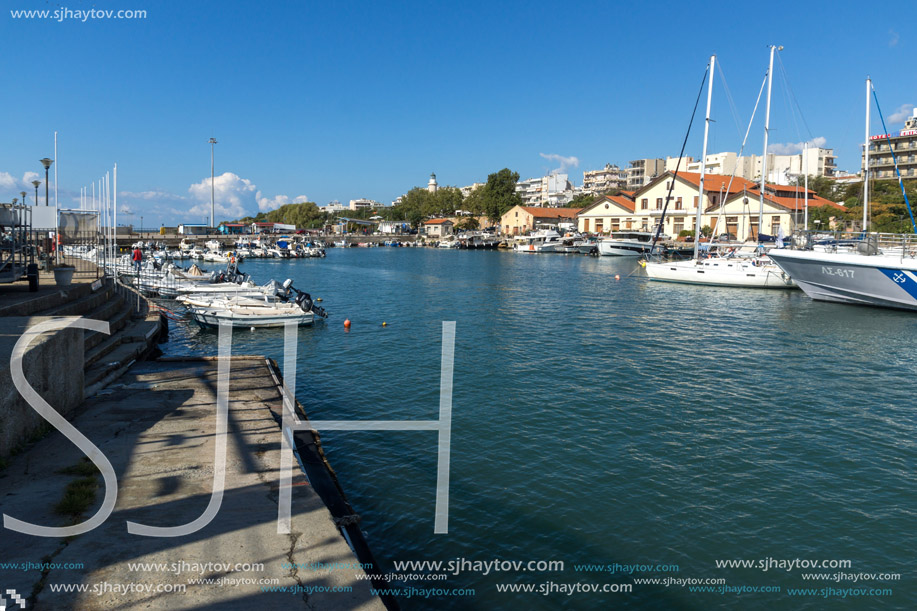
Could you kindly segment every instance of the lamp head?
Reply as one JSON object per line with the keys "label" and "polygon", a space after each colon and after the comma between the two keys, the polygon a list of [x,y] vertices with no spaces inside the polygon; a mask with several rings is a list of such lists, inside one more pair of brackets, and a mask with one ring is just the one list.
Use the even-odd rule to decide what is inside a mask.
{"label": "lamp head", "polygon": [[37,190],[38,187],[41,183],[42,182],[38,180],[34,180],[33,179],[32,184]]}
{"label": "lamp head", "polygon": [[48,170],[52,164],[53,164],[54,160],[48,158],[44,158],[40,160],[40,161],[45,169]]}

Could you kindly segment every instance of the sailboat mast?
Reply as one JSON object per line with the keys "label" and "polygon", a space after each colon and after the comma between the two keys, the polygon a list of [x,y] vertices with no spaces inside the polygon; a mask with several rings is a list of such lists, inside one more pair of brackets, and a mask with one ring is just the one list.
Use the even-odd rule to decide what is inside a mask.
{"label": "sailboat mast", "polygon": [[772,81],[774,58],[774,54],[778,47],[771,45],[768,74],[767,95],[764,138],[764,149],[762,161],[761,188],[758,222],[757,241],[760,242],[760,236],[763,225],[763,217],[766,177],[767,175],[767,155],[771,101]]}
{"label": "sailboat mast", "polygon": [[804,201],[805,210],[804,217],[804,229],[808,229],[808,192],[809,194],[808,185],[808,164],[807,159],[808,155],[807,151],[808,145],[807,141],[804,145],[803,162],[805,167],[804,170],[805,175],[804,178],[804,186],[805,190]]}
{"label": "sailboat mast", "polygon": [[698,258],[701,233],[702,212],[704,201],[704,195],[705,191],[704,187],[707,150],[711,108],[715,61],[716,56],[711,54],[710,61],[710,76],[708,86],[705,126],[699,183],[699,187],[695,225],[694,248],[694,259]]}
{"label": "sailboat mast", "polygon": [[869,146],[870,108],[871,78],[867,76],[866,83],[866,120],[865,129],[864,150],[865,150],[864,181],[863,214],[862,231],[866,231],[867,227],[868,211],[868,203],[869,151]]}

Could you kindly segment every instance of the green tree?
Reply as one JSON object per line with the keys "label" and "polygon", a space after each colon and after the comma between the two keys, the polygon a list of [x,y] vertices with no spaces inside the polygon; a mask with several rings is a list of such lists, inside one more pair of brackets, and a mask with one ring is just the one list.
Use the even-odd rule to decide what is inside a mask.
{"label": "green tree", "polygon": [[479,229],[479,222],[477,218],[473,216],[463,217],[456,225],[455,228],[461,231],[471,231]]}
{"label": "green tree", "polygon": [[476,215],[481,215],[486,214],[483,195],[484,190],[483,186],[479,186],[470,192],[470,194],[462,201],[462,209],[469,211]]}
{"label": "green tree", "polygon": [[462,209],[463,199],[461,192],[458,188],[446,186],[439,188],[432,199],[435,210],[432,215],[449,216],[453,216],[457,210]]}
{"label": "green tree", "polygon": [[597,197],[589,193],[581,193],[573,198],[566,206],[572,208],[584,208],[593,204],[597,199]]}
{"label": "green tree", "polygon": [[487,182],[482,188],[483,212],[491,221],[496,222],[509,210],[517,205],[521,205],[522,201],[515,189],[520,174],[505,168],[497,172],[489,175]]}

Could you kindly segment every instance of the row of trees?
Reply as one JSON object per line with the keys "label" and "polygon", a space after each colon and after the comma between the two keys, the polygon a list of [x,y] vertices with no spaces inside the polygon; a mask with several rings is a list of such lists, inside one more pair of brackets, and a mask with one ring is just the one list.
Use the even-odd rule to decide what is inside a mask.
{"label": "row of trees", "polygon": [[[894,180],[876,180],[870,182],[869,206],[870,210],[869,229],[873,231],[895,233],[909,233],[913,230],[905,201],[898,182]],[[814,221],[819,219],[821,227],[826,227],[830,217],[834,216],[838,220],[846,222],[861,221],[863,214],[863,183],[844,184],[840,185],[827,177],[809,177],[808,187],[819,196],[843,204],[846,209],[842,212],[829,207],[809,208],[810,228],[814,228]],[[917,180],[903,181],[909,202],[917,205]],[[799,178],[796,183],[801,186],[804,184],[804,179]]]}
{"label": "row of trees", "polygon": [[[381,216],[384,220],[405,221],[416,229],[426,218],[438,216],[454,216],[458,210],[464,210],[476,216],[484,216],[495,222],[514,206],[523,202],[514,189],[519,179],[519,174],[505,168],[488,176],[487,183],[471,192],[466,198],[456,187],[442,187],[433,193],[424,188],[417,187],[410,190],[396,206],[373,209],[361,209],[344,213],[349,218],[367,219],[371,216]],[[285,205],[275,210],[241,219],[237,222],[274,222],[292,224],[302,228],[315,228],[334,222],[337,214],[324,212],[312,201]],[[464,221],[464,228],[474,228],[477,222],[471,219]]]}

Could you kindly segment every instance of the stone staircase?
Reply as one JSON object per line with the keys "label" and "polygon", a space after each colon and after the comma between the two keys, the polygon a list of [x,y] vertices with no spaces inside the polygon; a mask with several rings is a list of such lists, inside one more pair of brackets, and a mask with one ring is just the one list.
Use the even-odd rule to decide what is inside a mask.
{"label": "stone staircase", "polygon": [[33,313],[37,316],[77,316],[109,322],[110,334],[83,329],[84,363],[84,398],[92,396],[123,374],[135,361],[143,359],[154,351],[157,343],[167,330],[165,319],[157,312],[149,308],[149,302],[132,289],[116,284],[112,279],[103,279],[88,293],[61,305]]}

